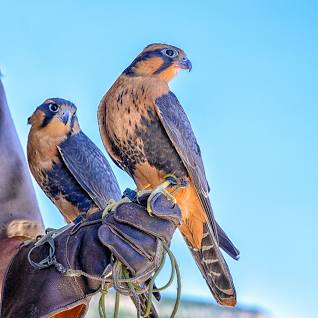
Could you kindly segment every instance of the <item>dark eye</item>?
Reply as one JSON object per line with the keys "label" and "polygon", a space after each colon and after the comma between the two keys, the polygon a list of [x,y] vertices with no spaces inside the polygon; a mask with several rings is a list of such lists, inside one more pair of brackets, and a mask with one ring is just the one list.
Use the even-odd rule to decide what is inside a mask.
{"label": "dark eye", "polygon": [[53,112],[57,112],[59,108],[60,107],[56,104],[49,104],[49,106],[48,106],[50,111]]}
{"label": "dark eye", "polygon": [[171,58],[173,58],[177,56],[178,54],[178,52],[176,50],[172,49],[164,49],[163,52],[165,55]]}

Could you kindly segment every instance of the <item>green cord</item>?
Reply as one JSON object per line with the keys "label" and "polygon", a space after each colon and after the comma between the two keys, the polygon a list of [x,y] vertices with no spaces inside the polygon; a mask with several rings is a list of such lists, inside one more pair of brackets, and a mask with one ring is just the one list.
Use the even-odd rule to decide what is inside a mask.
{"label": "green cord", "polygon": [[178,310],[180,304],[181,292],[181,279],[180,270],[176,259],[174,255],[169,248],[164,242],[163,245],[170,259],[171,265],[171,273],[169,281],[163,287],[159,288],[153,288],[154,283],[156,278],[159,274],[163,267],[164,263],[164,257],[161,264],[157,271],[156,271],[149,284],[148,292],[148,296],[147,307],[145,312],[144,317],[148,317],[149,316],[152,304],[152,293],[155,292],[161,291],[167,289],[172,283],[174,279],[174,278],[176,272],[177,280],[177,295],[175,303],[172,314],[171,314],[170,318],[174,318],[175,317]]}
{"label": "green cord", "polygon": [[119,313],[120,297],[120,293],[117,291],[116,290],[115,303],[114,318],[118,318],[119,317]]}
{"label": "green cord", "polygon": [[176,315],[180,304],[181,296],[181,276],[179,266],[176,259],[174,255],[171,251],[166,245],[165,247],[167,252],[169,256],[170,257],[171,257],[174,263],[174,268],[176,272],[177,278],[177,295],[173,311],[170,317],[170,318],[174,318]]}
{"label": "green cord", "polygon": [[[101,289],[101,296],[99,300],[99,314],[100,318],[107,318],[106,309],[106,304],[105,300],[108,293],[107,287]],[[118,318],[119,316],[120,295],[116,290],[115,302],[115,306],[113,318]]]}
{"label": "green cord", "polygon": [[[127,284],[129,288],[133,290],[139,292],[137,291],[141,291],[141,287],[136,284],[128,281]],[[129,279],[130,278],[129,273],[129,272],[125,266],[122,266],[122,272],[123,276],[125,279]]]}
{"label": "green cord", "polygon": [[[153,292],[159,292],[164,290],[168,288],[172,283],[176,275],[177,278],[177,292],[176,299],[172,313],[170,318],[175,318],[177,312],[180,305],[181,295],[181,279],[180,270],[176,259],[174,255],[168,246],[164,242],[163,245],[169,257],[171,266],[171,272],[169,280],[165,285],[159,288],[153,288],[155,280],[161,271],[164,265],[166,254],[163,258],[159,267],[154,274],[149,283],[148,288],[147,305],[143,318],[149,317],[152,305]],[[101,289],[101,296],[99,302],[99,312],[100,318],[107,318],[106,313],[105,299],[108,292],[107,287]],[[115,306],[113,318],[118,318],[119,316],[120,294],[117,290],[116,292],[115,301]],[[137,293],[143,290],[135,283],[127,282],[128,287],[133,291]],[[121,269],[123,278],[128,279],[130,278],[129,272],[126,267],[121,264],[122,268]]]}
{"label": "green cord", "polygon": [[107,287],[101,289],[101,295],[99,301],[99,307],[98,305],[99,310],[99,314],[100,318],[107,318],[106,312],[106,308],[105,299],[108,292]]}
{"label": "green cord", "polygon": [[144,314],[144,317],[148,317],[150,313],[152,305],[152,298],[154,289],[153,286],[155,282],[156,277],[158,276],[162,269],[164,265],[165,259],[165,254],[160,265],[156,272],[154,274],[150,281],[148,289],[148,297],[146,310]]}
{"label": "green cord", "polygon": [[167,289],[172,283],[175,277],[175,274],[174,265],[170,256],[169,255],[171,270],[170,277],[168,281],[164,286],[155,288],[154,287],[153,292],[160,292]]}

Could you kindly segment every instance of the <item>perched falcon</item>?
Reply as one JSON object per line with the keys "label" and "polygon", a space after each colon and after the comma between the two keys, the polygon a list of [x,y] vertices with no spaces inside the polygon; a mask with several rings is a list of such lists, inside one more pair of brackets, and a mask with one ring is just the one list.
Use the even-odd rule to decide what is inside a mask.
{"label": "perched falcon", "polygon": [[[58,98],[48,98],[43,104],[39,106],[28,120],[31,127],[28,138],[27,151],[28,160],[31,172],[41,188],[45,193],[58,208],[68,223],[75,219],[80,214],[89,214],[105,208],[110,199],[119,200],[122,196],[115,176],[108,162],[102,153],[94,143],[81,131],[76,114],[77,107],[69,101]],[[146,307],[147,295],[139,295],[139,302],[143,311]],[[159,317],[153,306],[149,318]],[[137,307],[136,299],[132,298]]]}
{"label": "perched falcon", "polygon": [[235,259],[239,258],[239,252],[220,227],[215,221],[209,197],[209,186],[207,181],[201,156],[201,152],[188,119],[176,96],[169,89],[168,82],[182,69],[191,70],[192,66],[184,51],[174,46],[163,44],[151,44],[145,48],[123,72],[102,99],[98,111],[98,119],[101,136],[106,149],[116,164],[133,178],[139,190],[148,189],[153,189],[162,183],[167,175],[171,174],[182,180],[187,181],[189,185],[174,194],[176,200],[182,210],[183,222],[180,229],[195,259],[197,264],[217,302],[223,305],[232,306],[236,305],[236,294],[232,278],[227,265],[220,251],[219,246]]}
{"label": "perched falcon", "polygon": [[31,126],[28,138],[27,153],[30,169],[35,179],[45,193],[58,208],[68,223],[82,213],[91,213],[104,208],[110,199],[120,200],[120,188],[108,162],[104,156],[94,143],[81,131],[76,115],[76,106],[67,100],[56,98],[50,98],[37,108],[28,121]]}

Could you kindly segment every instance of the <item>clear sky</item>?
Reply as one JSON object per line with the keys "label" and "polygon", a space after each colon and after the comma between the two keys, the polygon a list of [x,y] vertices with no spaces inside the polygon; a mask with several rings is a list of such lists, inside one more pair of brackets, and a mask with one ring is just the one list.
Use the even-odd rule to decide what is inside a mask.
{"label": "clear sky", "polygon": [[[8,99],[24,148],[28,131],[27,118],[46,97],[63,97],[77,103],[78,115],[83,130],[102,148],[96,118],[97,107],[100,99],[119,74],[146,45],[155,42],[166,42],[180,47],[186,51],[193,65],[192,73],[183,72],[171,83],[171,87],[183,105],[191,121],[201,147],[211,190],[211,198],[217,218],[241,250],[241,259],[237,262],[228,260],[237,288],[239,303],[259,305],[269,310],[278,318],[316,317],[317,294],[318,168],[318,75],[318,4],[314,1],[57,1],[25,1],[1,0],[0,5],[0,65]],[[183,294],[212,299],[181,238],[177,235],[173,246],[179,259],[183,276]],[[42,212],[47,226],[61,226],[63,221],[58,212],[40,191],[36,188]],[[113,166],[122,188],[133,185],[128,177]]]}

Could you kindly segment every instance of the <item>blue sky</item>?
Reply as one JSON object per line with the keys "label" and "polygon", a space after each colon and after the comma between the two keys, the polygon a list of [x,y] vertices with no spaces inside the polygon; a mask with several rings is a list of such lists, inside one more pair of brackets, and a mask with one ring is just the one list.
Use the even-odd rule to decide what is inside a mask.
{"label": "blue sky", "polygon": [[[2,0],[0,4],[0,65],[8,99],[24,148],[29,128],[25,120],[46,97],[65,97],[76,103],[82,129],[103,149],[98,132],[96,113],[99,100],[117,77],[143,47],[152,42],[165,42],[184,48],[194,67],[191,73],[182,73],[171,83],[171,87],[178,97],[189,116],[201,147],[209,182],[212,188],[211,197],[217,219],[241,249],[240,262],[228,261],[237,287],[239,303],[244,304],[255,304],[266,308],[279,318],[315,317],[317,308],[317,255],[316,251],[318,215],[318,89],[318,6],[316,1],[76,1],[26,1]],[[212,299],[181,238],[177,235],[173,246],[181,265],[185,295]],[[37,187],[36,189],[46,226],[60,226],[64,223],[57,211]],[[114,167],[115,172],[123,189],[133,184],[126,175]]]}

